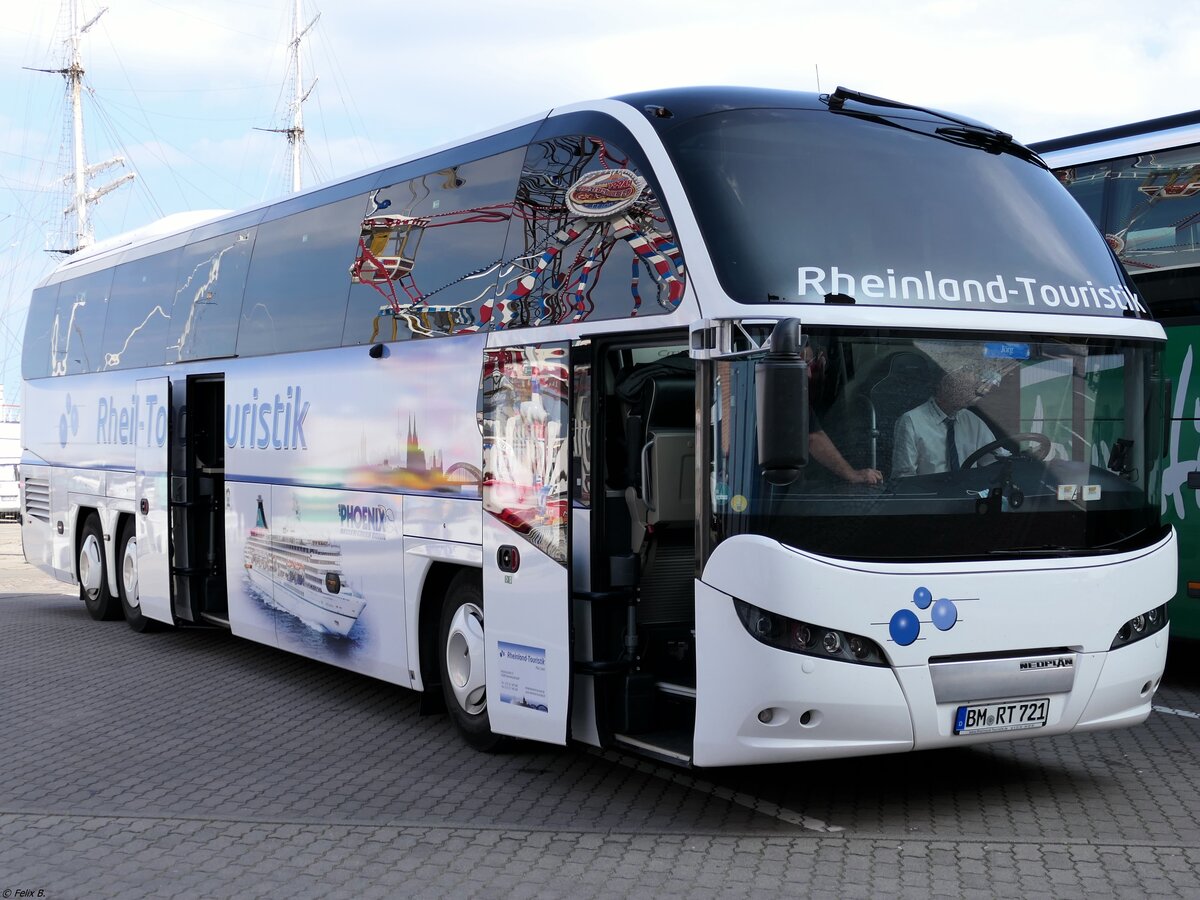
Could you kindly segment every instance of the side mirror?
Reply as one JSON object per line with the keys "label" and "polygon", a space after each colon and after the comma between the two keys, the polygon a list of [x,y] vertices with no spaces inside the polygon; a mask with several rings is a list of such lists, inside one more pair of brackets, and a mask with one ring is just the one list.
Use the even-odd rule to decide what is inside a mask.
{"label": "side mirror", "polygon": [[797,318],[780,320],[771,333],[769,353],[755,367],[758,461],[768,482],[781,485],[794,482],[809,459],[809,432],[808,365],[804,358],[801,345],[800,322]]}

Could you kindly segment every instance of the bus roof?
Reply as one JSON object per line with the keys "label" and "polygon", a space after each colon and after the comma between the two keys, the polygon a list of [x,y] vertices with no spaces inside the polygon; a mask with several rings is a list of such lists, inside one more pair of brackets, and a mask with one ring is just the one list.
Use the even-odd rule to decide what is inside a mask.
{"label": "bus roof", "polygon": [[[585,111],[616,100],[644,114],[657,131],[674,126],[685,120],[733,109],[776,108],[827,110],[827,94],[759,88],[720,86],[697,86],[645,91],[561,106],[342,177],[234,211],[220,210],[178,213],[99,242],[68,257],[42,281],[43,285],[67,279],[111,263],[111,256],[133,250],[123,261],[138,257],[140,247],[163,249],[186,241],[195,228],[217,235],[225,224],[228,232],[255,225],[267,218],[270,209],[286,202],[291,208],[306,197],[322,192],[337,193],[338,188],[384,171],[512,131],[533,126],[555,115]],[[946,118],[990,129],[986,124],[902,103],[885,100],[889,107],[884,114],[891,117]]]}
{"label": "bus roof", "polygon": [[1163,117],[1031,143],[1030,148],[1036,151],[1052,166],[1069,163],[1080,164],[1175,147],[1200,142],[1200,109]]}

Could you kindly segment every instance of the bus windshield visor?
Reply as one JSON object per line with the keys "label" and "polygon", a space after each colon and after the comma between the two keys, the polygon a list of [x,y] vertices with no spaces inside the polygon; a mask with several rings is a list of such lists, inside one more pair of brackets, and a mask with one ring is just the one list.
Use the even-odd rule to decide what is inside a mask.
{"label": "bus windshield visor", "polygon": [[788,484],[765,476],[757,461],[756,357],[718,360],[711,369],[712,425],[709,491],[715,542],[737,533],[761,534],[822,555],[859,559],[977,559],[1007,554],[1070,554],[1131,550],[1161,539],[1160,506],[1163,472],[1164,382],[1159,373],[1160,349],[1156,343],[1105,337],[973,336],[811,328],[803,337],[805,354],[809,384],[809,461]]}
{"label": "bus windshield visor", "polygon": [[745,303],[832,303],[1146,317],[1143,303],[1091,221],[1049,170],[1019,154],[993,151],[960,138],[942,122],[913,114],[863,117],[820,110],[754,109],[722,112],[686,121],[665,135],[723,287],[732,299]]}

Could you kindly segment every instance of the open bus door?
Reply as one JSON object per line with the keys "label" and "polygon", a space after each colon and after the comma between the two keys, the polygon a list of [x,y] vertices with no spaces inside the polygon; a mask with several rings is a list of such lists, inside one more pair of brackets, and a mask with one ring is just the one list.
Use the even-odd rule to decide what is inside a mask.
{"label": "open bus door", "polygon": [[138,597],[142,614],[150,619],[173,624],[170,578],[170,539],[169,530],[170,512],[168,483],[171,415],[170,378],[160,377],[136,381],[136,408],[141,416],[136,425],[135,466],[135,524],[137,545]]}
{"label": "open bus door", "polygon": [[492,732],[565,745],[571,680],[569,552],[569,351],[566,343],[508,348],[486,351],[483,391],[484,474],[483,587],[485,610],[486,691],[488,715]]}

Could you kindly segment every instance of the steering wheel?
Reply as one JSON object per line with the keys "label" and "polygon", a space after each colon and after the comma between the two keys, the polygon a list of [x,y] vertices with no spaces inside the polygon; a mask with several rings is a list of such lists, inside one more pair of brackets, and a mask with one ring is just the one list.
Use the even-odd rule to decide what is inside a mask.
{"label": "steering wheel", "polygon": [[1019,444],[1029,442],[1037,445],[1029,450],[1029,454],[1036,460],[1044,460],[1049,454],[1051,447],[1051,441],[1046,435],[1039,433],[1016,433],[1005,438],[994,440],[980,447],[970,454],[960,465],[960,469],[966,469],[976,465],[981,458],[1001,448],[1012,449],[1018,454],[1022,453]]}

